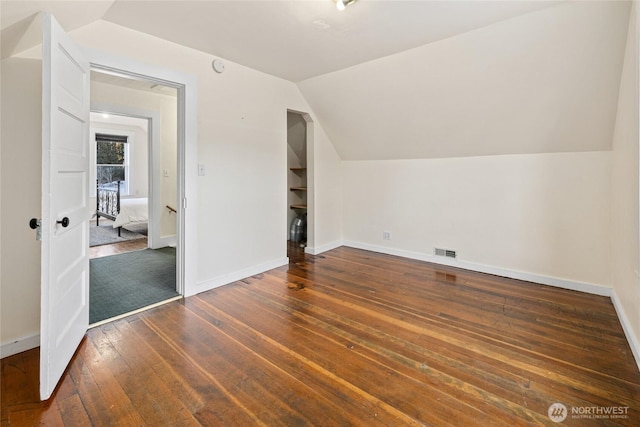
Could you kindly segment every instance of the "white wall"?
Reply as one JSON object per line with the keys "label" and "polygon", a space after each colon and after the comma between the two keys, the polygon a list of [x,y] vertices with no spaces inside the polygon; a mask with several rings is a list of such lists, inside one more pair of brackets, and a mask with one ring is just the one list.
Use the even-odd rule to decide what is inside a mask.
{"label": "white wall", "polygon": [[626,333],[635,351],[636,359],[640,367],[640,279],[639,206],[639,138],[638,125],[639,113],[638,102],[640,94],[638,80],[638,74],[640,57],[638,39],[638,18],[640,11],[638,3],[634,2],[629,28],[625,59],[620,90],[617,120],[613,142],[611,215],[612,219],[612,233],[611,238],[614,299]]}
{"label": "white wall", "polygon": [[[528,274],[536,276],[599,286],[610,286],[608,257],[609,217],[610,152],[491,156],[471,158],[383,161],[348,161],[344,163],[344,237],[348,244],[365,245],[384,251],[393,251],[423,259],[430,259],[435,247],[457,251],[459,263]],[[383,231],[391,231],[391,241],[381,239]]]}
{"label": "white wall", "polygon": [[40,325],[40,242],[35,240],[35,232],[28,227],[29,218],[39,218],[41,210],[41,79],[41,61],[9,58],[2,60],[1,81],[1,103],[2,125],[0,130],[1,158],[0,195],[2,199],[0,217],[1,240],[0,291],[0,342],[6,351],[6,344],[21,341],[13,351],[18,352],[39,344],[38,337]]}
{"label": "white wall", "polygon": [[[198,163],[205,165],[206,175],[198,178],[198,283],[203,290],[248,276],[286,262],[286,217],[287,213],[286,158],[287,132],[286,113],[288,109],[313,114],[294,84],[227,61],[225,73],[217,74],[211,68],[213,56],[103,21],[99,21],[70,33],[76,43],[192,74],[198,77]],[[2,299],[2,325],[0,341],[3,345],[26,337],[37,338],[28,342],[38,344],[39,322],[39,245],[27,225],[29,219],[40,212],[40,130],[41,116],[40,61],[2,60],[2,193],[2,280],[0,284]],[[316,185],[320,207],[315,219],[324,227],[318,241],[320,245],[336,242],[340,235],[340,195],[333,192],[338,181],[339,161],[319,123],[314,119],[315,172],[321,177],[331,174],[331,178]],[[8,184],[13,181],[20,182],[20,190]],[[197,168],[197,164],[188,164],[187,168]]]}
{"label": "white wall", "polygon": [[313,217],[310,223],[313,229],[308,229],[309,239],[313,244],[304,250],[309,253],[316,254],[340,246],[343,238],[343,163],[320,123],[307,123],[307,126],[313,129],[313,137],[310,142],[314,163],[309,165],[307,173],[311,176],[310,181],[310,194],[311,198],[308,202],[310,213]]}

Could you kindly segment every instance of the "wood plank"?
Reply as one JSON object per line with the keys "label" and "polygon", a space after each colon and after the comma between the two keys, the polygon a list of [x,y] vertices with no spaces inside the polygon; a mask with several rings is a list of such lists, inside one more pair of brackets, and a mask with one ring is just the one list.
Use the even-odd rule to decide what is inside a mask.
{"label": "wood plank", "polygon": [[86,426],[91,425],[91,421],[84,407],[80,398],[77,394],[74,394],[65,399],[59,399],[58,404],[60,408],[60,413],[63,425],[67,425]]}
{"label": "wood plank", "polygon": [[[458,360],[465,357],[468,349],[455,344],[448,343],[443,339],[435,340],[433,336],[428,338],[429,345],[437,345],[442,353],[445,349],[455,355],[455,359]],[[478,364],[477,360],[484,358],[492,362],[489,366],[491,370],[481,375],[474,373],[466,380],[473,383],[475,378],[482,378],[482,382],[487,383],[491,377],[491,373],[497,368],[495,358],[484,356],[474,352],[471,363]],[[385,340],[389,342],[395,341],[395,337],[400,337],[409,336],[405,342],[400,341],[405,348],[412,347],[410,333],[403,332],[402,328],[398,328],[401,324],[394,322],[390,322],[393,326],[389,331]],[[524,369],[522,364],[519,368],[529,380],[525,387],[528,390],[531,386],[531,382],[535,380],[543,380],[546,378],[538,372]],[[305,312],[313,311],[313,318],[322,318],[318,306],[321,305],[316,299],[312,306],[305,307]],[[372,318],[369,316],[363,316],[363,321],[359,322],[360,330],[356,332],[356,337],[362,337],[364,333],[368,332],[367,329],[371,329],[364,325],[367,320]],[[384,330],[384,326],[380,323],[376,323],[374,332],[378,332]],[[515,360],[526,359],[527,354],[516,354],[513,355]],[[327,315],[336,318],[335,313],[339,312],[339,309],[328,310]],[[527,390],[515,390],[517,395],[526,391]],[[611,379],[606,376],[603,380],[608,383]],[[503,361],[502,365],[508,368],[510,365]],[[562,383],[553,387],[554,388],[564,387]],[[416,351],[425,355],[418,346]],[[454,365],[450,361],[444,365],[446,366]],[[566,393],[571,393],[572,388],[567,388]],[[433,360],[430,360],[428,366],[433,366]],[[553,364],[554,360],[549,360],[546,364]],[[357,327],[356,323],[351,322],[351,326]],[[305,291],[311,292],[313,290],[305,289]],[[354,320],[357,316],[351,315]],[[501,377],[505,374],[501,372]],[[391,348],[388,344],[386,347]],[[348,313],[347,309],[344,313]],[[626,385],[622,382],[622,386]],[[419,338],[426,338],[422,336]]]}
{"label": "wood plank", "polygon": [[[381,361],[378,353],[373,357],[366,357],[359,345],[364,343],[352,337],[346,337],[326,325],[314,331],[310,328],[301,329],[299,322],[295,321],[296,329],[300,332],[290,339],[293,332],[288,324],[293,320],[286,315],[280,319],[272,317],[269,322],[260,321],[252,322],[245,314],[242,318],[244,324],[252,323],[252,328],[264,340],[270,337],[276,342],[292,342],[290,349],[303,357],[305,365],[312,369],[319,366],[325,375],[329,372],[342,378],[357,388],[359,394],[380,406],[391,403],[407,414],[412,414],[412,419],[420,419],[425,415],[421,412],[428,410],[434,419],[438,416],[438,425],[446,424],[452,420],[469,423],[485,415],[470,406],[462,413],[460,402],[453,402],[440,390],[418,392],[425,384],[415,381],[414,372],[407,374],[397,367],[397,354],[393,355],[393,360]],[[236,310],[253,313],[266,306],[264,300],[252,307],[245,306],[249,298],[237,297],[227,304],[217,298],[216,306],[231,311]],[[435,409],[426,407],[425,402],[440,400],[440,406]],[[364,390],[375,390],[371,396],[366,395]],[[240,318],[236,315],[229,313],[229,319]],[[423,366],[422,362],[411,363],[413,368],[417,365]],[[280,307],[283,313],[288,313],[285,307]],[[453,403],[448,409],[444,403]],[[388,381],[393,374],[395,381]],[[341,362],[346,359],[350,362],[346,364]],[[412,421],[404,420],[403,424]],[[404,396],[399,401],[398,396]]]}
{"label": "wood plank", "polygon": [[147,237],[144,238],[111,244],[106,245],[94,246],[89,248],[89,258],[92,259],[135,251],[147,249],[148,245]]}
{"label": "wood plank", "polygon": [[[620,338],[624,336],[618,324],[617,329],[613,330],[595,326],[587,328],[590,335],[597,334],[600,338],[594,348],[585,348],[582,336],[576,332],[577,326],[573,329],[567,328],[559,333],[557,325],[540,321],[542,314],[541,305],[534,301],[523,298],[516,299],[504,297],[497,298],[470,290],[463,291],[464,298],[459,298],[460,290],[434,287],[433,283],[410,281],[406,288],[399,288],[392,283],[382,283],[375,289],[371,287],[376,281],[375,273],[361,273],[367,280],[367,288],[359,288],[357,283],[351,284],[350,288],[358,287],[358,293],[362,293],[372,300],[378,298],[387,306],[397,305],[394,299],[404,296],[404,302],[398,302],[397,307],[410,312],[429,311],[450,322],[461,322],[470,321],[490,327],[494,334],[502,339],[509,339],[513,336],[514,342],[526,342],[533,345],[543,336],[543,340],[540,345],[555,347],[558,354],[567,351],[567,346],[574,344],[576,349],[589,350],[588,356],[594,358],[598,352],[609,352],[613,343],[609,337],[616,342],[621,342]],[[554,312],[563,308],[554,306],[555,302],[551,302]],[[581,326],[594,316],[590,315],[581,324]],[[321,278],[315,275],[316,280]],[[374,291],[376,296],[371,296]],[[602,363],[601,359],[596,363]]]}
{"label": "wood plank", "polygon": [[[352,384],[335,375],[312,360],[269,337],[254,330],[248,329],[246,325],[212,306],[205,303],[206,310],[201,313],[214,312],[224,320],[226,328],[233,330],[233,335],[243,342],[249,344],[252,348],[259,347],[264,359],[274,365],[280,365],[284,362],[288,369],[288,375],[292,377],[289,381],[294,380],[300,384],[313,387],[295,394],[315,405],[312,409],[313,417],[320,425],[342,424],[336,421],[331,422],[321,421],[330,414],[344,418],[353,418],[354,413],[367,420],[368,423],[382,423],[386,425],[393,425],[401,422],[405,425],[414,425],[416,421],[399,413],[378,399],[363,392]],[[349,421],[350,424],[359,419],[361,423],[363,418],[356,418]]]}
{"label": "wood plank", "polygon": [[[328,311],[324,313],[316,312],[311,315],[314,307],[308,306],[295,315],[306,320],[309,330],[315,330],[319,333],[329,330],[350,347],[356,348],[367,353],[374,353],[368,356],[374,362],[383,362],[387,367],[394,366],[396,371],[413,379],[421,376],[425,382],[430,378],[438,378],[438,392],[455,394],[458,389],[467,388],[469,393],[475,393],[477,398],[476,407],[481,406],[487,401],[493,399],[483,391],[471,389],[450,373],[459,371],[462,366],[466,372],[469,368],[453,359],[441,356],[437,353],[396,337],[396,330],[385,333],[365,325],[355,323],[346,316],[334,316]],[[525,378],[515,376],[507,377],[504,371],[497,375],[472,368],[473,372],[468,379],[481,378],[486,382],[491,375],[502,390],[510,382],[517,390],[516,395],[520,395],[528,386],[529,381]],[[285,300],[280,304],[271,302],[273,306],[283,309],[291,304]],[[262,300],[260,305],[268,305],[270,301]],[[441,384],[454,388],[447,391]],[[453,407],[460,407],[460,402],[456,401]],[[470,409],[467,413],[474,413]],[[473,360],[468,361],[475,364]]]}
{"label": "wood plank", "polygon": [[[483,341],[487,341],[489,334],[477,329],[475,323],[468,323],[472,326],[454,327],[439,320],[435,317],[428,318],[424,316],[416,316],[406,325],[415,332],[422,332],[418,324],[424,321],[428,321],[423,332],[425,335],[429,335],[433,338],[446,340],[442,337],[454,337],[459,334],[466,335],[466,338],[462,338],[466,346],[458,346],[461,348],[469,348],[472,343],[476,343],[474,348],[478,351],[483,351],[484,345]],[[487,347],[491,352],[488,356],[494,359],[501,358],[499,353],[517,351],[510,356],[515,360],[520,360],[524,357],[530,357],[530,353],[538,351],[538,355],[541,355],[538,348],[532,350],[528,342],[521,345],[510,343],[507,344],[500,339],[493,338],[489,341],[498,344],[501,348],[493,350]],[[398,322],[394,320],[394,312],[388,307],[378,308],[378,314],[371,316],[374,312],[366,308],[368,302],[362,302],[354,305],[350,310],[354,308],[363,312],[361,316],[365,321],[377,317],[385,319],[395,327],[400,326],[402,322]],[[551,354],[547,354],[548,359],[547,363],[553,363],[560,356],[552,351]],[[590,356],[590,352],[583,355],[580,361],[581,366]],[[312,292],[319,291],[317,286],[313,288],[306,288],[305,291]],[[601,380],[605,382],[610,382],[608,377]],[[315,297],[323,297],[322,293],[315,295]],[[537,361],[530,364],[535,367]],[[522,354],[523,349],[529,350]],[[567,376],[576,375],[575,373],[571,373]],[[388,314],[386,315],[379,314],[383,312]],[[565,366],[558,369],[567,369]],[[317,305],[317,299],[313,301]],[[438,334],[439,329],[443,331]],[[594,340],[595,344],[599,340]]]}
{"label": "wood plank", "polygon": [[[283,416],[280,411],[284,409],[270,388],[280,386],[280,379],[274,376],[272,372],[268,372],[268,366],[263,366],[254,360],[255,355],[238,348],[233,340],[217,332],[215,326],[190,313],[191,328],[188,335],[175,334],[175,329],[180,327],[179,319],[184,310],[178,307],[166,310],[164,318],[170,320],[168,324],[163,322],[161,327],[151,319],[147,324],[180,352],[184,352],[183,357],[196,367],[215,386],[222,398],[228,401],[227,407],[236,411],[227,410],[215,415],[219,417],[223,415],[230,420],[246,419],[247,423],[254,425],[271,425]],[[235,366],[234,361],[245,362],[242,367]],[[250,380],[256,376],[265,381],[255,382]],[[289,412],[290,418],[299,418]],[[188,353],[183,349],[188,346]]]}
{"label": "wood plank", "polygon": [[[438,297],[438,293],[426,292],[420,288],[422,284],[416,284],[409,290],[388,290],[389,286],[372,287],[375,279],[367,278],[367,289],[360,288],[358,283],[351,284],[348,290],[339,290],[332,286],[316,285],[313,289],[322,291],[340,298],[348,296],[370,305],[378,303],[384,306],[385,310],[399,311],[409,316],[416,315],[430,318],[433,322],[446,323],[448,327],[455,326],[519,346],[525,346],[529,349],[552,354],[562,354],[567,351],[589,350],[583,362],[591,361],[602,366],[602,358],[595,360],[596,356],[607,356],[613,342],[608,339],[609,335],[603,331],[597,334],[600,339],[592,341],[599,345],[586,348],[584,344],[584,337],[575,330],[559,331],[539,322],[540,312],[542,307],[531,305],[521,300],[514,301],[507,309],[508,301],[504,298],[494,304],[473,292],[466,293],[463,302],[456,299],[453,292],[448,292],[444,289],[438,290],[447,297]],[[597,332],[589,328],[588,332],[592,337]],[[616,343],[625,342],[618,337]],[[275,272],[280,278],[286,273],[279,274]],[[330,278],[325,276],[322,283]],[[614,362],[612,368],[619,366]],[[435,315],[425,314],[431,312]]]}
{"label": "wood plank", "polygon": [[588,421],[610,425],[637,425],[640,420],[640,374],[609,298],[342,247],[317,256],[305,255],[297,245],[289,246],[292,264],[89,330],[55,394],[46,402],[38,402],[38,350],[30,351],[1,360],[1,425],[218,425],[235,426],[258,425],[453,425],[553,425],[546,412],[552,403],[559,402],[570,408],[625,408],[626,418],[588,420],[569,417],[563,425],[583,425]]}
{"label": "wood plank", "polygon": [[126,395],[131,404],[130,411],[134,411],[138,413],[146,425],[161,425],[168,424],[171,419],[170,413],[163,407],[161,397],[164,399],[165,395],[158,393],[152,394],[148,392],[148,377],[140,378],[137,365],[132,369],[109,340],[106,333],[109,333],[113,340],[114,328],[105,328],[103,329],[98,329],[89,334],[89,338],[96,349],[100,353],[100,357],[109,360],[109,364],[108,369],[119,387],[123,390],[127,390]]}
{"label": "wood plank", "polygon": [[[125,391],[120,385],[114,375],[117,365],[108,354],[101,354],[92,336],[97,332],[88,335],[89,339],[85,339],[78,357],[82,359],[82,363],[72,364],[71,373],[78,388],[84,405],[93,424],[124,425],[144,425],[144,420],[133,405],[129,394],[132,390]],[[80,369],[73,369],[75,364]]]}
{"label": "wood plank", "polygon": [[121,377],[121,383],[125,389],[134,389],[138,393],[148,393],[149,388],[155,391],[153,395],[155,402],[151,404],[159,410],[166,419],[166,424],[184,426],[199,425],[193,414],[203,406],[204,402],[199,395],[189,384],[181,374],[174,371],[150,344],[131,327],[130,322],[136,320],[131,318],[112,323],[101,328],[109,342],[118,352],[123,362],[127,364],[129,373]]}

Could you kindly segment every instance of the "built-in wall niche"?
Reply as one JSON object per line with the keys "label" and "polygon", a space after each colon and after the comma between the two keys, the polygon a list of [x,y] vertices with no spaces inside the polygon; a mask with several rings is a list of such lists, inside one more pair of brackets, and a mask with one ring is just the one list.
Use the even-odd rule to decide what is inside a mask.
{"label": "built-in wall niche", "polygon": [[290,203],[290,209],[297,210],[307,210],[307,194],[306,171],[306,167],[292,167],[288,170],[293,173],[289,183],[289,190],[293,192]]}
{"label": "built-in wall niche", "polygon": [[306,122],[302,115],[288,111],[287,116],[287,167],[288,203],[287,228],[288,238],[290,238],[291,225],[296,218],[301,217],[305,217],[307,212],[307,166],[306,159],[307,157]]}

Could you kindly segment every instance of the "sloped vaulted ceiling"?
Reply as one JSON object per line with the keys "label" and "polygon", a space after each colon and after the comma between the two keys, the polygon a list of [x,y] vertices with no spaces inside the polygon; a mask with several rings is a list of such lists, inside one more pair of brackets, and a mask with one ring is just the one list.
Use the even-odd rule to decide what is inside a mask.
{"label": "sloped vaulted ceiling", "polygon": [[611,146],[630,6],[628,1],[439,1],[361,0],[340,14],[331,0],[231,1],[137,1],[133,0],[83,1],[1,1],[3,58],[37,43],[39,32],[33,22],[39,9],[52,12],[68,31],[101,19],[176,42],[296,83],[342,158],[346,160],[431,158],[530,153],[608,150]]}
{"label": "sloped vaulted ceiling", "polygon": [[622,2],[572,2],[547,8],[390,56],[300,82],[299,86],[343,160],[434,158],[511,154],[610,150],[612,141],[630,4]]}
{"label": "sloped vaulted ceiling", "polygon": [[24,34],[39,11],[52,12],[67,31],[87,25],[98,19],[104,20],[212,54],[266,73],[296,82],[413,48],[558,3],[550,0],[361,0],[345,12],[338,11],[333,0],[41,0],[0,0],[0,19],[3,47],[9,47],[2,55],[10,55],[37,44],[31,37],[19,44],[15,40]]}

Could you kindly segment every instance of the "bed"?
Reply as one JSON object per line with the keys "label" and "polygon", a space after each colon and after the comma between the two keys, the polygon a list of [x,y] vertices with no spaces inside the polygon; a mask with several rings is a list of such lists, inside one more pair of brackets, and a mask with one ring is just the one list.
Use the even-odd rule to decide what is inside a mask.
{"label": "bed", "polygon": [[96,193],[97,197],[96,206],[96,223],[98,227],[100,216],[114,221],[113,228],[117,228],[119,237],[121,232],[121,227],[134,223],[148,222],[148,198],[121,198],[120,187],[121,182],[117,181],[115,186],[101,186],[97,181],[96,186]]}

